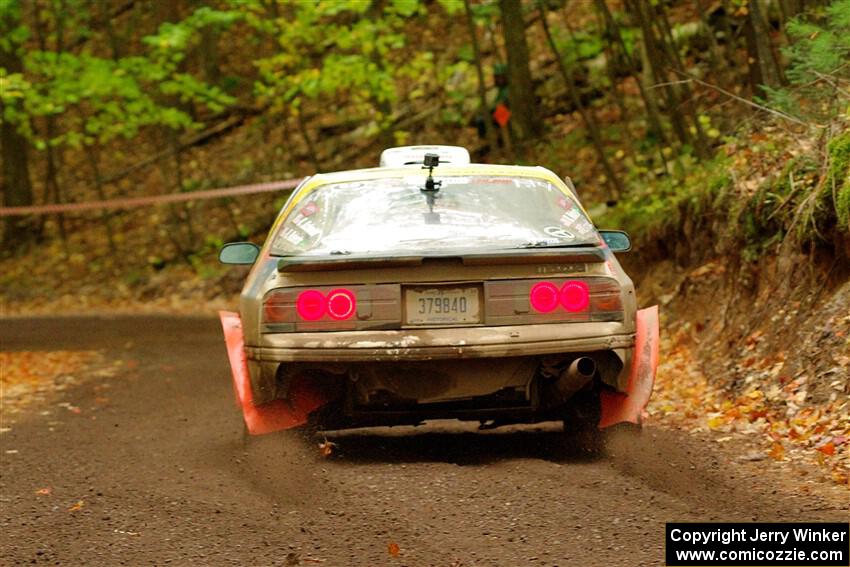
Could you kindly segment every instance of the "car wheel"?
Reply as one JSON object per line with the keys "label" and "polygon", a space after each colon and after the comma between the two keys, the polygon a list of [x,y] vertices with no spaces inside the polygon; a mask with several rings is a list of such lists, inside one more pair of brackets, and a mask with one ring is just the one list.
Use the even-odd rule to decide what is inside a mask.
{"label": "car wheel", "polygon": [[601,410],[599,388],[595,386],[583,390],[574,395],[565,409],[563,420],[564,437],[565,447],[568,453],[573,455],[596,456],[603,452],[605,444],[605,436],[599,428]]}

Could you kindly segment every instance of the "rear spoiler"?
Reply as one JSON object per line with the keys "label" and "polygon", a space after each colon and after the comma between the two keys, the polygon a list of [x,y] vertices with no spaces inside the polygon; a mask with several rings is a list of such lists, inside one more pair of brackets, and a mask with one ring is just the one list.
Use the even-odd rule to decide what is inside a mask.
{"label": "rear spoiler", "polygon": [[586,247],[538,249],[513,249],[495,252],[462,254],[454,253],[407,256],[294,256],[278,258],[277,269],[281,272],[296,272],[342,270],[400,267],[413,267],[422,265],[427,262],[452,260],[459,261],[464,265],[476,266],[481,265],[504,265],[554,263],[600,263],[606,260],[605,250],[600,247]]}

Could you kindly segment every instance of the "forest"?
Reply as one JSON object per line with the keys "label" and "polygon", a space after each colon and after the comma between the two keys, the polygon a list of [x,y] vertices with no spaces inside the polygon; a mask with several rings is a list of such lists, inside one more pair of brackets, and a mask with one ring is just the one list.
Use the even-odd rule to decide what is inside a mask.
{"label": "forest", "polygon": [[[539,162],[570,176],[594,202],[611,204],[610,216],[640,236],[659,236],[667,224],[710,207],[714,216],[739,217],[731,231],[754,254],[789,237],[803,247],[846,240],[850,202],[847,125],[850,3],[805,0],[639,1],[539,0],[531,1],[414,0],[170,2],[47,0],[2,0],[0,62],[4,206],[58,204],[177,192],[272,180],[369,164],[383,146],[460,140],[488,161]],[[113,259],[103,259],[104,271],[135,264],[133,243],[122,243],[138,231],[156,234],[157,263],[184,262],[198,266],[207,242],[260,231],[274,203],[260,199],[258,207],[240,202],[193,203],[135,212],[6,216],[3,249],[17,255],[34,242],[61,242],[60,253],[71,256],[105,243]],[[784,162],[757,187],[734,198],[723,190],[731,161],[740,159],[742,151],[758,151],[751,164]],[[510,110],[507,125],[486,118],[502,100]]]}
{"label": "forest", "polygon": [[[221,244],[236,240],[262,241],[288,190],[210,198],[205,190],[283,181],[282,188],[311,173],[375,166],[382,148],[406,144],[449,143],[466,146],[477,161],[542,165],[572,179],[597,226],[628,230],[636,250],[623,260],[636,275],[644,302],[659,301],[666,318],[670,365],[687,350],[710,377],[661,385],[658,412],[696,415],[669,408],[700,404],[706,387],[718,395],[708,427],[724,429],[737,420],[763,420],[767,406],[787,426],[786,399],[738,398],[771,384],[828,406],[804,415],[808,429],[845,431],[848,412],[839,395],[848,394],[847,318],[850,251],[850,0],[172,0],[168,1],[0,0],[0,79],[2,183],[0,283],[3,314],[74,313],[103,310],[193,313],[231,305],[245,276],[215,262]],[[809,447],[846,447],[820,436],[795,438]],[[800,372],[823,377],[824,385],[802,387]],[[770,438],[775,457],[784,455]]]}

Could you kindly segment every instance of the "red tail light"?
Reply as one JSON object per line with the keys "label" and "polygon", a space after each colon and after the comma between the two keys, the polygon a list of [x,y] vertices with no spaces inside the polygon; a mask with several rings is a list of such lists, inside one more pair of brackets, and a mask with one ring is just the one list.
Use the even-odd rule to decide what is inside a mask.
{"label": "red tail light", "polygon": [[549,280],[509,280],[485,282],[485,323],[492,325],[507,325],[566,322],[621,321],[624,317],[623,306],[623,291],[616,279],[605,276],[590,275],[572,278],[553,278]]}
{"label": "red tail light", "polygon": [[322,292],[315,290],[307,290],[300,293],[297,298],[296,307],[298,315],[306,321],[317,321],[326,314],[338,321],[350,319],[356,312],[356,301],[354,293],[347,289],[334,289],[325,296]]}
{"label": "red tail light", "polygon": [[577,312],[582,311],[588,307],[590,300],[589,286],[584,282],[576,280],[569,280],[561,287],[560,294],[560,303],[568,312]]}
{"label": "red tail light", "polygon": [[296,308],[299,316],[303,319],[309,321],[314,321],[320,319],[324,314],[327,308],[327,302],[325,296],[320,292],[316,290],[307,290],[299,294],[296,301]]}
{"label": "red tail light", "polygon": [[554,310],[560,304],[562,308],[570,312],[579,312],[585,310],[590,302],[590,291],[586,282],[578,280],[569,280],[561,285],[560,290],[557,285],[549,281],[542,281],[533,285],[529,293],[529,300],[533,309],[540,313],[548,313]]}
{"label": "red tail light", "polygon": [[533,308],[537,311],[543,313],[551,312],[557,307],[559,300],[559,290],[552,282],[544,281],[536,284],[532,287],[529,293],[529,300]]}
{"label": "red tail light", "polygon": [[350,318],[355,314],[356,308],[356,300],[354,295],[350,290],[344,289],[336,289],[329,292],[327,299],[327,311],[330,317],[335,320],[345,320]]}
{"label": "red tail light", "polygon": [[401,322],[401,294],[399,284],[377,284],[341,287],[293,288],[280,288],[269,291],[263,299],[262,331],[268,333],[398,328]]}

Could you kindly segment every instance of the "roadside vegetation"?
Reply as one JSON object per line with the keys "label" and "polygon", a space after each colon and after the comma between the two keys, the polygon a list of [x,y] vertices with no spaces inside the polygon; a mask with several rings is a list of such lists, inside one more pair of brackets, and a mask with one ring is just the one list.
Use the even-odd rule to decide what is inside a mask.
{"label": "roadside vegetation", "polygon": [[[769,392],[796,383],[794,409],[780,396],[765,398],[771,409],[753,420],[784,412],[820,412],[805,433],[809,447],[834,465],[850,455],[850,359],[850,300],[846,296],[850,265],[850,0],[367,0],[307,2],[279,0],[164,1],[0,0],[0,143],[4,207],[71,203],[183,192],[298,177],[312,173],[375,165],[382,147],[420,143],[455,143],[468,146],[477,160],[540,164],[572,178],[597,224],[629,230],[638,250],[631,260],[644,300],[663,303],[669,335],[694,341],[688,348],[670,347],[697,360],[713,389],[733,402],[755,390]],[[245,274],[216,265],[217,247],[229,240],[261,239],[286,196],[285,192],[128,209],[3,217],[0,287],[4,313],[149,309],[194,313],[228,305]],[[775,446],[795,438],[788,428],[765,441],[773,458],[786,458]],[[506,125],[490,118],[501,102],[511,113]],[[729,425],[714,414],[711,430]],[[740,350],[756,343],[760,356]],[[728,417],[721,399],[715,413]]]}

